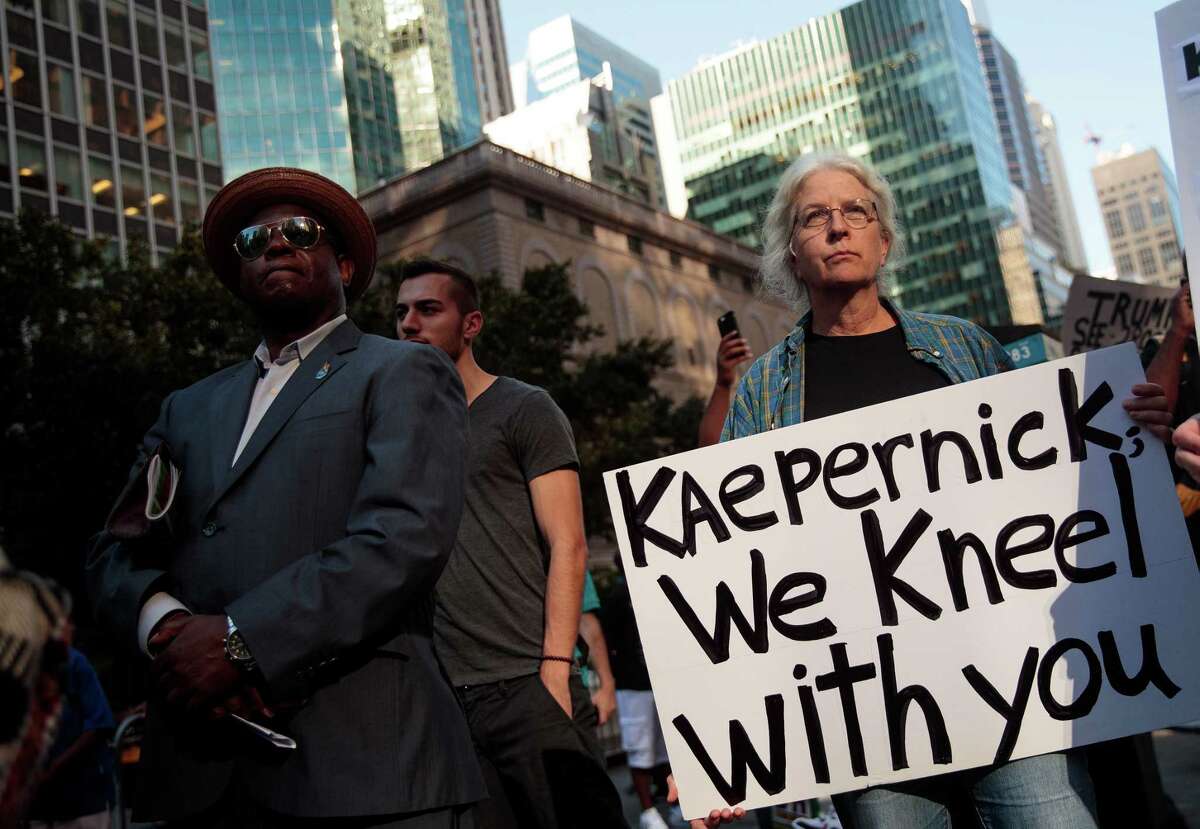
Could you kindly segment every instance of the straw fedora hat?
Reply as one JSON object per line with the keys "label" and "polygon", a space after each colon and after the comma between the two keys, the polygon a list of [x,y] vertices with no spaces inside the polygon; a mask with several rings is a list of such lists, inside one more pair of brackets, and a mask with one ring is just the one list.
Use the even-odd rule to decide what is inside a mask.
{"label": "straw fedora hat", "polygon": [[340,242],[341,251],[355,262],[354,276],[345,291],[348,304],[363,294],[372,279],[377,257],[376,235],[372,223],[357,200],[338,184],[314,172],[295,168],[271,167],[251,171],[226,184],[215,196],[206,210],[202,230],[205,255],[214,273],[236,294],[241,261],[233,249],[234,236],[249,224],[251,217],[264,208],[279,204],[297,204],[311,210],[314,217],[332,230]]}

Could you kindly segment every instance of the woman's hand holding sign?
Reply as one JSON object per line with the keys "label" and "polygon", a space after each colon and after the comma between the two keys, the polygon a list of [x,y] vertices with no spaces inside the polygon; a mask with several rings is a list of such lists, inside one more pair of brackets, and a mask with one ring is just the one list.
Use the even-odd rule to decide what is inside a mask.
{"label": "woman's hand holding sign", "polygon": [[1165,443],[1170,444],[1171,438],[1171,424],[1173,417],[1164,389],[1156,383],[1143,383],[1134,385],[1131,392],[1134,396],[1123,401],[1123,406],[1129,417],[1140,424]]}

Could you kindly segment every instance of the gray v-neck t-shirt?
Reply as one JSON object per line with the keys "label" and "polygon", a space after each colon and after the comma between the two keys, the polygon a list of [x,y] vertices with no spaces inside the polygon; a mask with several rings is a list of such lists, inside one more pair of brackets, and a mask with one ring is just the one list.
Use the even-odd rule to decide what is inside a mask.
{"label": "gray v-neck t-shirt", "polygon": [[455,546],[436,587],[435,639],[438,654],[454,686],[482,684],[538,672],[542,653],[549,548],[537,527],[528,482],[558,468],[579,468],[570,422],[544,390],[508,377],[500,377],[472,402],[469,411],[470,432],[464,510]]}

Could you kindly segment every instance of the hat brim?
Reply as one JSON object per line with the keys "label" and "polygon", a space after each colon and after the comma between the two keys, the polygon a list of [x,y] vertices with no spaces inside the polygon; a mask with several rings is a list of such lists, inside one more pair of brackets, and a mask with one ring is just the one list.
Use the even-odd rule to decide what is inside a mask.
{"label": "hat brim", "polygon": [[295,168],[271,167],[249,172],[226,184],[215,196],[206,210],[202,230],[205,255],[213,271],[230,290],[237,295],[241,261],[233,249],[234,237],[259,210],[278,204],[296,204],[312,210],[315,218],[332,229],[340,242],[341,252],[351,258],[355,265],[354,274],[345,291],[348,303],[353,302],[366,290],[374,274],[377,254],[376,234],[372,223],[357,200],[338,184],[314,172]]}

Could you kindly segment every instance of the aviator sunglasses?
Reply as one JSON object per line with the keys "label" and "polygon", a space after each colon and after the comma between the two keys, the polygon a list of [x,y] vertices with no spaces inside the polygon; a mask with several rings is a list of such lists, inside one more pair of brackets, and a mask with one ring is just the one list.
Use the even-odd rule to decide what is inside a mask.
{"label": "aviator sunglasses", "polygon": [[241,259],[248,262],[256,259],[263,255],[269,246],[272,229],[278,228],[281,236],[286,242],[296,248],[307,250],[317,246],[326,230],[321,224],[311,217],[303,216],[291,216],[273,222],[249,226],[237,233],[233,245],[236,252]]}

